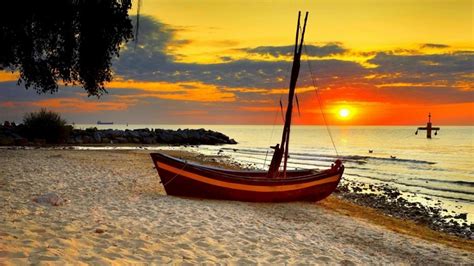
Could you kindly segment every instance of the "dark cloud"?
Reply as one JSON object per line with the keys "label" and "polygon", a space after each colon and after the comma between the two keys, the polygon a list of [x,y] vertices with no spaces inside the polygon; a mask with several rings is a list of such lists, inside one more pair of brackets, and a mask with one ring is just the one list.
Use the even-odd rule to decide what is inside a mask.
{"label": "dark cloud", "polygon": [[[331,43],[320,46],[314,45],[305,45],[305,52],[308,56],[321,57],[329,56],[338,54],[342,54],[347,51],[347,50],[338,43]],[[251,54],[258,54],[270,56],[275,57],[287,56],[291,56],[294,52],[294,48],[293,44],[288,46],[261,46],[253,48],[246,48],[241,50]]]}
{"label": "dark cloud", "polygon": [[[228,116],[235,116],[238,108],[245,106],[265,105],[278,106],[279,95],[268,95],[272,90],[287,88],[292,63],[283,59],[293,53],[293,46],[264,46],[240,49],[252,55],[257,54],[274,57],[275,61],[265,61],[235,58],[224,54],[219,57],[222,62],[213,64],[183,63],[179,62],[179,47],[185,45],[193,45],[193,41],[177,39],[177,32],[184,29],[170,26],[145,15],[140,20],[140,32],[138,45],[130,42],[113,64],[116,75],[128,79],[140,81],[179,82],[190,82],[181,86],[187,90],[201,90],[192,83],[214,85],[217,91],[234,93],[236,102],[196,102],[188,101],[184,104],[177,104],[176,100],[159,99],[145,96],[153,92],[137,88],[131,89],[127,87],[110,89],[108,94],[101,97],[100,101],[116,103],[131,102],[126,110],[102,111],[85,114],[69,112],[65,114],[68,121],[83,122],[94,122],[98,120],[110,120],[118,122],[151,123],[196,123],[196,117],[190,114],[197,110],[203,112],[198,117],[204,121],[218,123],[228,123]],[[368,67],[353,61],[324,58],[333,55],[340,55],[350,52],[338,43],[322,45],[308,45],[305,52],[314,60],[302,61],[298,88],[312,86],[311,73],[325,100],[336,101],[343,99],[347,101],[398,103],[412,102],[435,103],[439,104],[472,102],[474,95],[474,78],[473,73],[474,51],[451,51],[444,53],[440,49],[438,54],[420,54],[420,50],[399,49],[392,51],[379,52],[369,51],[357,55],[373,58],[367,61],[376,67]],[[0,103],[13,102],[29,102],[60,98],[78,98],[84,101],[90,101],[79,87],[64,87],[55,95],[39,95],[13,82],[0,82]],[[4,104],[0,109],[0,114],[3,119],[20,119],[24,112],[35,110],[36,106],[21,106],[15,109]],[[420,45],[420,48],[447,48],[446,44],[427,44]],[[302,92],[300,100],[309,102],[313,94]],[[250,116],[244,116],[242,123],[247,123]],[[256,112],[249,112],[253,118]],[[312,66],[309,72],[308,62]]]}
{"label": "dark cloud", "polygon": [[[188,40],[178,39],[176,37],[176,33],[178,30],[151,17],[151,16],[140,16],[140,25],[138,41],[137,43],[133,42],[128,43],[125,48],[121,53],[119,58],[114,63],[114,67],[119,69],[125,67],[131,67],[136,69],[139,71],[146,68],[152,62],[156,62],[156,64],[160,64],[164,62],[173,62],[176,58],[168,51],[184,45],[190,44],[192,41]],[[134,18],[131,20],[135,22]]]}
{"label": "dark cloud", "polygon": [[52,94],[39,94],[34,90],[30,89],[26,89],[23,85],[18,85],[17,82],[13,82],[0,82],[0,102],[5,101],[33,101],[47,99],[56,98],[73,97],[77,97],[77,95],[85,93],[83,89],[79,87],[73,86],[67,86],[69,87],[61,86],[60,90],[56,93]]}
{"label": "dark cloud", "polygon": [[472,69],[474,61],[474,53],[448,54],[413,55],[397,55],[382,52],[377,54],[373,59],[369,60],[370,63],[378,65],[377,70],[381,72],[405,72],[423,74],[452,73],[463,73],[472,72]]}
{"label": "dark cloud", "polygon": [[232,57],[228,56],[222,56],[219,58],[223,61],[228,62],[226,61],[231,61],[234,59]]}
{"label": "dark cloud", "polygon": [[[165,81],[169,82],[198,81],[205,83],[229,87],[247,87],[268,88],[283,87],[287,85],[286,77],[290,71],[291,62],[285,61],[234,60],[230,57],[221,57],[224,62],[212,64],[184,63],[176,62],[175,57],[167,52],[170,46],[175,46],[177,43],[175,39],[175,29],[146,16],[140,21],[140,40],[135,48],[132,43],[123,52],[114,64],[115,69],[117,74],[127,79],[151,81]],[[341,78],[364,74],[366,70],[357,63],[346,61],[327,59],[329,60],[315,60],[311,62],[318,71],[321,80],[327,77],[339,76]],[[331,54],[342,53],[346,51],[341,45],[335,43],[321,46],[308,45],[307,52],[312,56],[326,56]],[[280,47],[260,47],[248,49],[251,53],[267,53],[282,54],[289,46]],[[302,73],[302,80],[309,80],[309,75]]]}
{"label": "dark cloud", "polygon": [[[206,64],[177,62],[175,57],[168,52],[170,48],[180,44],[175,38],[176,29],[148,17],[141,21],[142,26],[140,43],[137,48],[130,47],[124,51],[115,64],[116,73],[127,79],[150,81],[181,82],[194,81],[225,87],[239,87],[263,89],[285,88],[288,84],[288,78],[292,62],[281,60],[272,61],[246,60],[239,60],[226,56],[221,56],[222,63]],[[322,87],[354,86],[371,87],[393,83],[405,83],[404,88],[385,86],[378,88],[403,94],[412,93],[418,97],[417,93],[426,94],[429,99],[441,98],[442,93],[447,93],[447,101],[459,101],[468,95],[464,94],[454,95],[460,90],[456,84],[462,77],[471,77],[474,55],[471,51],[456,51],[448,53],[432,54],[421,54],[414,50],[404,50],[403,55],[396,52],[366,52],[374,57],[367,62],[377,66],[373,68],[367,68],[357,62],[333,59],[319,59],[310,61],[317,86]],[[306,51],[309,56],[316,57],[322,57],[349,52],[340,43],[332,43],[320,46],[308,45]],[[240,49],[250,54],[258,54],[271,56],[277,59],[282,56],[292,55],[293,46],[260,46],[260,47]],[[307,62],[303,62],[298,86],[310,86],[312,82]],[[239,91],[235,94],[241,99],[248,98],[251,92]],[[426,43],[422,47],[443,48],[448,46],[441,44],[434,44]],[[258,100],[268,96],[252,93],[251,97]],[[464,82],[473,82],[472,78],[463,78]],[[421,87],[420,83],[427,85],[436,84],[431,87]],[[429,94],[429,90],[438,90],[433,94]],[[372,79],[366,79],[370,75],[377,77]],[[439,84],[447,87],[439,89]]]}
{"label": "dark cloud", "polygon": [[420,48],[429,48],[442,49],[451,47],[449,45],[441,44],[430,43],[427,43],[420,45]]}
{"label": "dark cloud", "polygon": [[[154,62],[144,65],[140,65],[141,60],[130,60],[130,67],[122,69],[117,69],[117,73],[126,78],[139,80],[176,82],[181,81],[199,81],[205,83],[230,87],[241,87],[272,88],[286,86],[287,79],[291,68],[291,63],[286,61],[264,61],[242,60],[213,64],[199,64],[177,63],[163,61],[160,63]],[[329,59],[327,60],[311,60],[310,62],[319,79],[348,78],[368,73],[368,70],[354,62]],[[300,75],[302,80],[309,80],[309,73],[303,68]],[[283,79],[286,83],[281,83]]]}

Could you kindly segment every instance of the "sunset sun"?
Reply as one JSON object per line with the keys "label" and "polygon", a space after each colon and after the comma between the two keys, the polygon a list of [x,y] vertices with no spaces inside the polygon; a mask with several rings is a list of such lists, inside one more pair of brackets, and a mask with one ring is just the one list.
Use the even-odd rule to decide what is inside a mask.
{"label": "sunset sun", "polygon": [[338,113],[338,118],[342,120],[346,120],[350,119],[353,115],[351,108],[344,107],[339,109],[338,108],[337,115]]}
{"label": "sunset sun", "polygon": [[348,118],[350,114],[350,113],[349,109],[345,108],[343,108],[339,110],[339,116],[342,118]]}

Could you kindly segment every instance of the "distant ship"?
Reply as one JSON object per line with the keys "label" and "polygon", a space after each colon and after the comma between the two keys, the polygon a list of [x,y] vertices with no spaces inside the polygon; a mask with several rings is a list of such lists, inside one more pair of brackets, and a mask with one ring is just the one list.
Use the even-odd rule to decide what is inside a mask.
{"label": "distant ship", "polygon": [[111,125],[115,123],[113,122],[103,122],[99,120],[98,122],[97,120],[97,125]]}

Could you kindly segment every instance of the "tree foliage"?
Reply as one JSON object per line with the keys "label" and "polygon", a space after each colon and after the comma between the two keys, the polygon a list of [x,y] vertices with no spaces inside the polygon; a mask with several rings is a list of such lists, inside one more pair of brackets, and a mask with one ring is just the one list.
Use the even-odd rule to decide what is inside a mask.
{"label": "tree foliage", "polygon": [[22,130],[25,135],[28,139],[32,140],[37,139],[44,139],[48,143],[62,143],[66,141],[68,137],[72,127],[66,125],[66,121],[57,113],[50,111],[45,110],[47,109],[42,109],[37,112],[33,112],[25,114],[23,121]]}
{"label": "tree foliage", "polygon": [[2,2],[2,10],[0,16],[0,69],[19,71],[20,75],[19,84],[23,83],[27,89],[32,87],[40,93],[55,93],[58,89],[58,83],[81,85],[89,95],[99,96],[106,92],[103,84],[112,80],[111,61],[112,57],[118,56],[121,44],[133,38],[133,30],[131,21],[128,15],[132,0],[50,0],[46,1],[30,0],[14,0]]}

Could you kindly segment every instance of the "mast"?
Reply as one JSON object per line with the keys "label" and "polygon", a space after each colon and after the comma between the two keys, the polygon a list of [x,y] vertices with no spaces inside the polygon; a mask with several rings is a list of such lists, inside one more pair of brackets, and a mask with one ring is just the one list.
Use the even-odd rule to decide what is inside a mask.
{"label": "mast", "polygon": [[301,12],[298,12],[298,19],[295,42],[293,63],[292,68],[289,89],[288,104],[285,117],[285,124],[283,130],[282,137],[280,145],[274,146],[275,150],[270,166],[268,174],[269,177],[275,177],[279,174],[279,170],[281,163],[282,159],[284,159],[283,172],[283,177],[286,177],[287,162],[288,158],[289,144],[291,124],[293,107],[293,102],[295,93],[296,85],[299,73],[300,67],[300,61],[306,26],[308,16],[308,12],[306,12],[305,17],[303,28],[301,33],[301,37],[300,41],[298,40],[300,36],[300,22]]}

